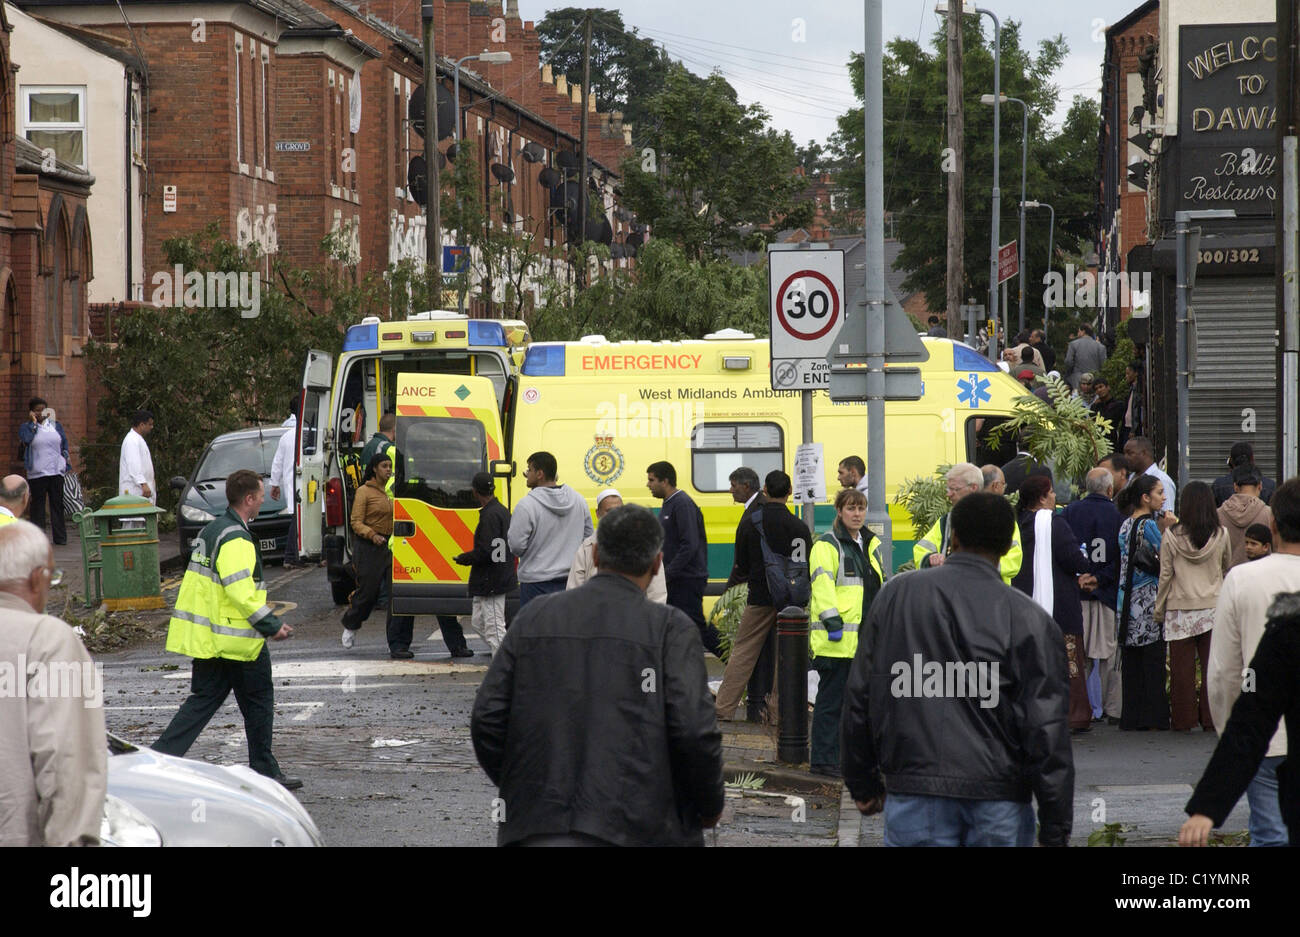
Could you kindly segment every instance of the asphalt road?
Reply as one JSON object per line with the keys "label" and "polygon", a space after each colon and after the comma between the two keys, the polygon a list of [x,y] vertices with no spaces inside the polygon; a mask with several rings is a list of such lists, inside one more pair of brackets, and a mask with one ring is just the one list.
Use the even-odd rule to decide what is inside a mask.
{"label": "asphalt road", "polygon": [[[452,661],[431,617],[416,618],[415,660],[394,662],[387,654],[382,608],[363,626],[351,651],[340,646],[342,608],[333,604],[323,568],[288,570],[269,564],[264,567],[269,601],[296,632],[290,640],[271,643],[276,699],[275,754],[285,772],[303,778],[305,785],[296,795],[313,816],[327,845],[372,846],[423,845],[455,846],[494,845],[497,836],[493,816],[497,791],[476,763],[468,727],[474,695],[490,660],[485,642],[466,626],[466,636],[476,656]],[[148,616],[156,624],[153,638],[131,649],[103,655],[107,725],[111,731],[137,744],[148,745],[158,736],[189,692],[189,660],[163,651],[166,611]],[[715,845],[834,845],[838,821],[838,797],[731,789]],[[219,763],[247,763],[242,720],[232,695],[187,755]],[[179,576],[164,582],[164,597],[174,602]]]}
{"label": "asphalt road", "polygon": [[[477,656],[452,661],[431,617],[416,618],[415,660],[395,662],[388,657],[381,609],[363,627],[351,651],[340,645],[342,609],[333,604],[323,568],[292,570],[266,565],[269,599],[296,633],[290,640],[271,643],[277,706],[275,753],[285,772],[305,779],[299,795],[330,845],[489,845],[495,842],[494,805],[497,791],[478,766],[469,739],[469,719],[475,692],[489,661],[486,644],[466,626],[466,635]],[[1084,845],[1090,832],[1108,823],[1122,823],[1128,845],[1171,844],[1184,817],[1182,809],[1216,742],[1213,733],[1120,733],[1117,728],[1099,726],[1074,740],[1076,771],[1074,843]],[[147,745],[158,736],[189,691],[189,660],[163,651],[166,611],[153,614],[155,636],[131,649],[98,656],[105,668],[106,718],[110,730],[138,744]],[[839,811],[834,796],[800,795],[802,804],[774,791],[731,791],[716,845],[832,845],[836,840]],[[241,719],[232,696],[192,748],[188,756],[221,763],[246,763],[247,751]],[[880,817],[861,819],[859,845],[877,845],[883,840]],[[1248,812],[1243,799],[1223,829],[1245,830]],[[164,596],[174,601],[178,575],[164,582]]]}

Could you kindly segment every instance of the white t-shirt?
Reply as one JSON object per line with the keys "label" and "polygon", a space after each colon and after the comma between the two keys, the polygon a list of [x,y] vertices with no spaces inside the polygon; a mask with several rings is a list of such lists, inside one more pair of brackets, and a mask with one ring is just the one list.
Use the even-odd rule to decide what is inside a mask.
{"label": "white t-shirt", "polygon": [[1160,479],[1164,488],[1165,496],[1165,500],[1163,506],[1165,510],[1173,510],[1177,493],[1177,489],[1175,484],[1172,479],[1153,462],[1143,474],[1146,475],[1153,475]]}

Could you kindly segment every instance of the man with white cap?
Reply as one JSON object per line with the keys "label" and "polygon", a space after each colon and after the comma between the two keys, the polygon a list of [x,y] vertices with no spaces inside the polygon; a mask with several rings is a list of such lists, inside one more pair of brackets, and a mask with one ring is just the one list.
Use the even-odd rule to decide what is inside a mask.
{"label": "man with white cap", "polygon": [[[593,548],[596,542],[596,533],[594,532],[583,540],[574,557],[567,580],[566,589],[576,589],[597,573]],[[612,510],[623,505],[623,500],[619,491],[613,487],[602,490],[596,497],[596,520],[598,525],[601,518]],[[667,588],[664,570],[661,563],[660,568],[654,575],[645,593],[650,601],[667,604]]]}

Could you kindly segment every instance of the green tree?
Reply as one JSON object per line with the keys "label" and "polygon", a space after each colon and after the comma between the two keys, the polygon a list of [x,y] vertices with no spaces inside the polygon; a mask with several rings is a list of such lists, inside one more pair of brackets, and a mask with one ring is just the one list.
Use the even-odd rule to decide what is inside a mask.
{"label": "green tree", "polygon": [[[944,171],[947,93],[945,33],[941,30],[933,35],[929,50],[914,41],[899,38],[889,43],[884,63],[884,161],[885,209],[894,213],[902,249],[898,264],[910,272],[905,288],[923,291],[931,308],[946,308],[947,175]],[[1008,21],[1001,30],[1001,93],[1025,101],[1029,110],[1029,150],[1026,198],[1052,204],[1056,210],[1055,253],[1077,253],[1089,233],[1098,105],[1077,97],[1060,132],[1053,133],[1047,121],[1060,94],[1052,80],[1068,50],[1063,36],[1041,41],[1035,53],[1022,48],[1020,23]],[[993,87],[993,55],[980,18],[964,16],[965,208],[965,296],[987,297],[992,160],[992,109],[978,100]],[[1008,103],[1001,106],[1001,243],[1017,239],[1023,128],[1020,105]],[[864,204],[863,109],[858,107],[841,116],[831,145],[841,162],[840,183],[855,204]],[[1031,210],[1027,218],[1026,305],[1041,322],[1043,276],[1046,268],[1048,212]],[[857,54],[850,63],[850,74],[856,96],[863,98],[862,57]],[[1009,302],[1017,306],[1016,282],[1009,288]]]}
{"label": "green tree", "polygon": [[702,81],[679,65],[673,66],[664,88],[648,105],[657,122],[643,142],[652,152],[631,154],[623,163],[625,204],[641,219],[653,225],[655,237],[675,240],[692,260],[754,245],[768,238],[761,229],[768,225],[772,231],[808,223],[813,211],[812,203],[795,201],[807,184],[793,172],[797,164],[796,146],[788,132],[780,133],[768,126],[768,115],[760,105],[741,105],[732,86],[717,72]]}
{"label": "green tree", "polygon": [[[743,267],[726,260],[688,258],[681,247],[664,238],[653,238],[639,251],[636,268],[608,270],[583,290],[573,290],[568,284],[555,280],[548,281],[544,304],[529,325],[535,340],[574,340],[585,334],[602,334],[611,340],[636,339],[676,340],[699,337],[724,328],[735,328],[765,337],[767,330],[767,275],[764,267]],[[608,248],[587,243],[583,261],[592,256],[604,262],[608,257]]]}
{"label": "green tree", "polygon": [[[592,11],[592,42],[590,68],[591,84],[598,110],[605,112],[622,110],[625,122],[632,124],[636,133],[649,117],[645,103],[662,89],[672,62],[664,51],[651,40],[626,27],[618,10],[596,9]],[[550,63],[556,74],[563,74],[570,82],[581,83],[583,76],[583,21],[589,10],[567,7],[548,12],[536,27],[541,46],[541,60]]]}

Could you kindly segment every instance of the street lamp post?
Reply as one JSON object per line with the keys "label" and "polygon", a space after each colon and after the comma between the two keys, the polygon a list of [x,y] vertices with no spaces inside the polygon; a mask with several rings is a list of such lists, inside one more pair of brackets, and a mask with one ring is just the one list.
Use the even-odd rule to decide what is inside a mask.
{"label": "street lamp post", "polygon": [[1019,318],[1018,331],[1023,332],[1025,328],[1026,296],[1025,286],[1026,276],[1025,213],[1023,206],[1026,194],[1028,127],[1028,113],[1027,104],[1020,99],[1003,95],[996,99],[993,95],[981,95],[981,103],[991,105],[1000,100],[1019,104],[1022,108],[1023,121],[1022,140],[1022,182],[1020,198],[1021,207],[1019,214]]}
{"label": "street lamp post", "polygon": [[[453,140],[458,149],[460,138],[460,128],[462,116],[459,102],[460,76],[461,65],[468,61],[478,61],[488,64],[504,64],[512,62],[512,54],[508,51],[491,52],[487,51],[479,54],[465,56],[456,61],[453,68],[454,88],[454,125]],[[464,304],[465,292],[467,288],[467,282],[458,292],[458,312],[464,314]],[[461,204],[461,200],[458,193],[457,201],[458,209]],[[464,233],[458,230],[458,235]]]}
{"label": "street lamp post", "polygon": [[[976,6],[969,0],[961,0],[961,13],[986,15],[992,19],[994,26],[994,68],[993,173],[991,199],[992,209],[991,229],[989,302],[990,318],[996,322],[998,314],[998,252],[1000,236],[1000,193],[999,182],[1000,160],[1000,102],[1002,98],[1000,90],[1000,21],[993,12]],[[936,13],[945,14],[949,13],[949,0],[940,0],[936,5]]]}
{"label": "street lamp post", "polygon": [[[1021,209],[1022,225],[1025,210],[1035,208],[1047,208],[1050,214],[1049,221],[1049,244],[1047,258],[1047,273],[1051,274],[1053,252],[1054,216],[1054,209],[1052,205],[1031,200],[1021,202]],[[1043,329],[1046,336],[1050,313],[1050,305],[1044,297],[1044,322]]]}

